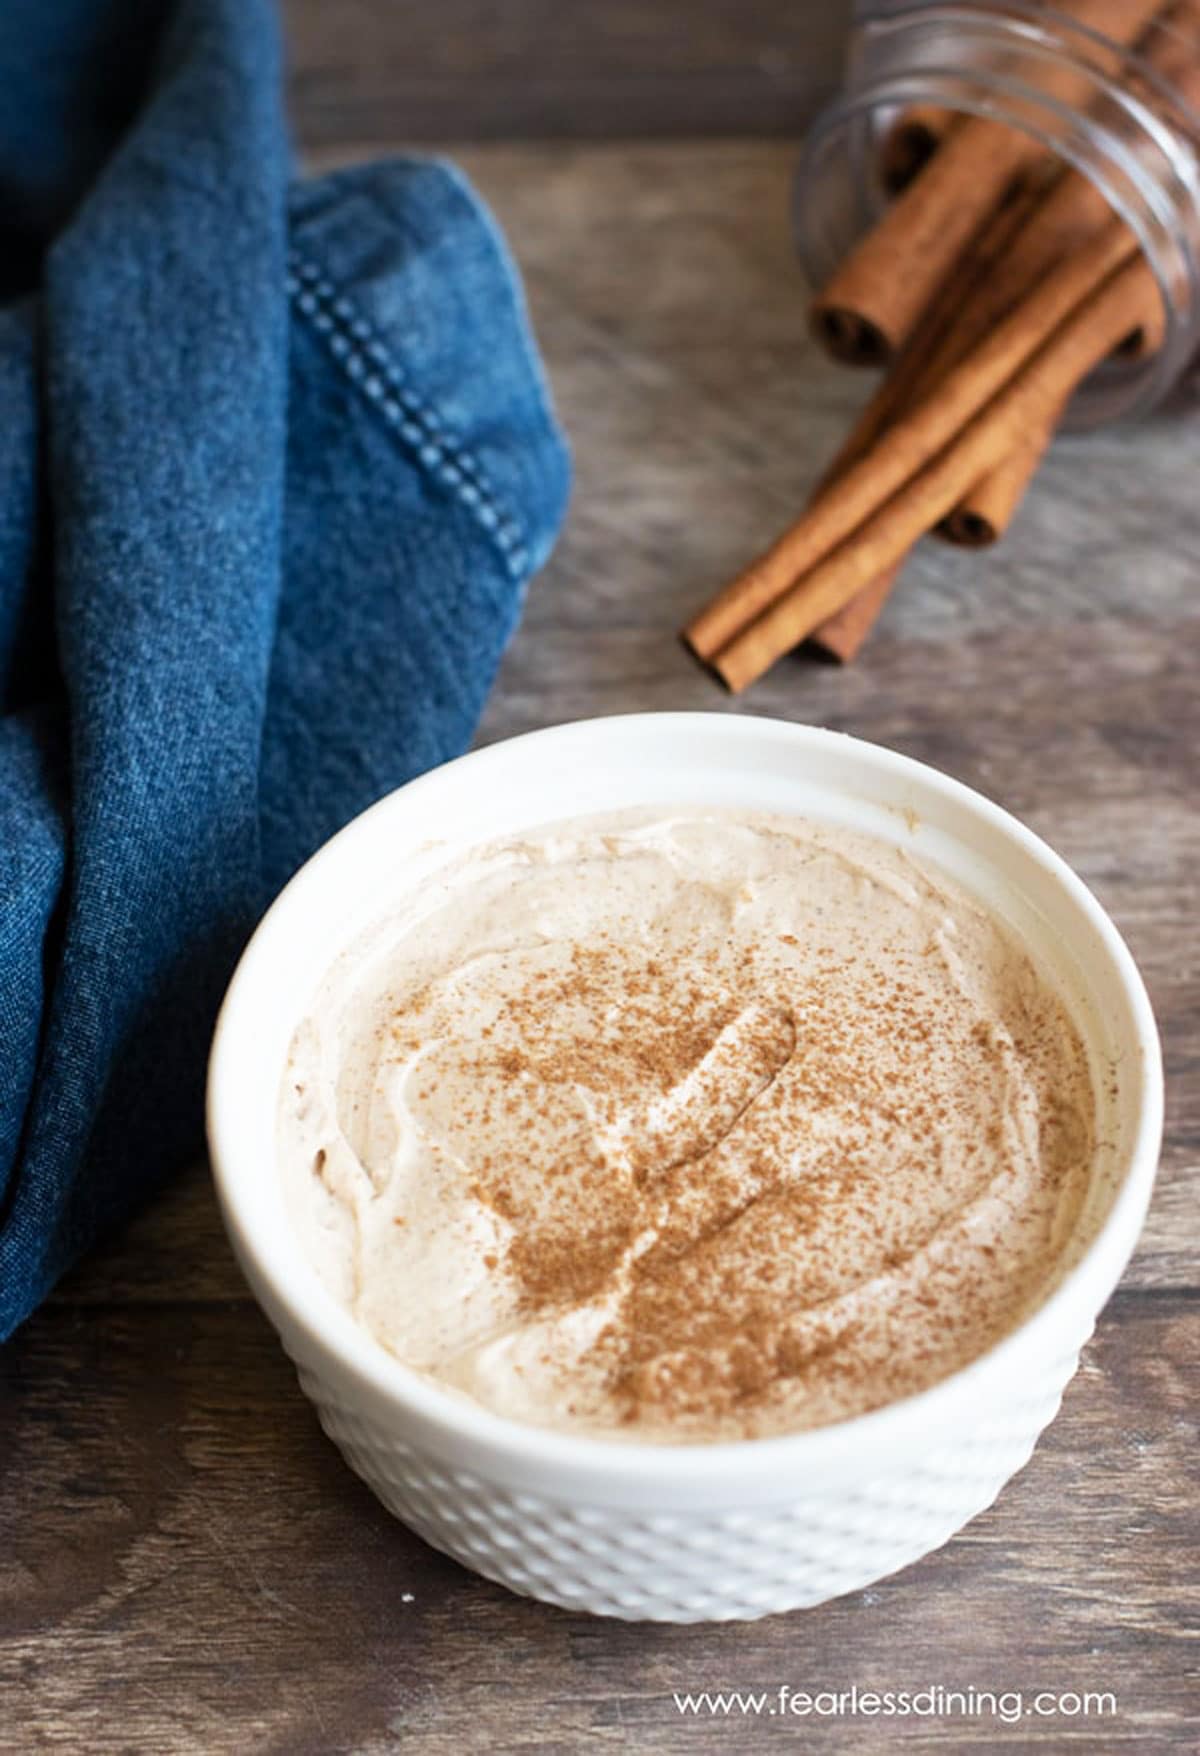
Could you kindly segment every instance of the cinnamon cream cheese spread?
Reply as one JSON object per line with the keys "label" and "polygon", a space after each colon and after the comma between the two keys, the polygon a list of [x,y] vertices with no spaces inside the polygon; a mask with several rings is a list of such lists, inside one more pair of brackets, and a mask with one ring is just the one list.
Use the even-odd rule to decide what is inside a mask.
{"label": "cinnamon cream cheese spread", "polygon": [[1084,1048],[1063,1006],[1009,932],[960,888],[884,841],[793,819],[686,808],[573,821],[474,852],[396,907],[334,965],[294,1037],[281,1103],[281,1165],[295,1224],[323,1282],[385,1350],[442,1385],[518,1421],[617,1439],[703,1441],[781,1434],[852,1416],[928,1386],[990,1347],[1046,1292],[1078,1214],[1094,1147],[1094,1100]]}

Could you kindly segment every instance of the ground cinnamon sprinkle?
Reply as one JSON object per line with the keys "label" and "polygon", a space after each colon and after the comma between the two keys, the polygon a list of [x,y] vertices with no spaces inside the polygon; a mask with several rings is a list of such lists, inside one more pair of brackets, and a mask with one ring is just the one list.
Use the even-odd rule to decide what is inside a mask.
{"label": "ground cinnamon sprinkle", "polygon": [[[485,860],[439,921],[397,947],[391,977],[368,996],[339,1105],[338,1130],[367,1179],[346,1185],[357,1223],[357,1315],[405,1359],[517,1418],[663,1440],[746,1436],[820,1424],[914,1391],[974,1356],[1011,1325],[1051,1276],[1078,1210],[1094,1145],[1092,1090],[1081,1044],[1062,1007],[1006,933],[967,897],[882,842],[782,820],[663,814],[558,828],[543,846]],[[381,1207],[411,1219],[381,1250],[374,1230]]]}

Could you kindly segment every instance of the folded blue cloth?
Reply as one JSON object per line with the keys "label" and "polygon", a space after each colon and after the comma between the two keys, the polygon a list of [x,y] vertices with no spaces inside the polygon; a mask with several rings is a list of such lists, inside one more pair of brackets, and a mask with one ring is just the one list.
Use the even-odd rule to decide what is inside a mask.
{"label": "folded blue cloth", "polygon": [[290,186],[275,20],[262,0],[9,0],[0,11],[0,618],[0,1337],[14,1329],[82,1250],[199,1146],[206,1039],[239,946],[273,891],[324,837],[382,793],[466,746],[517,614],[524,580],[544,559],[566,502],[567,472],[512,269],[496,229],[461,177],[441,164],[396,161]]}

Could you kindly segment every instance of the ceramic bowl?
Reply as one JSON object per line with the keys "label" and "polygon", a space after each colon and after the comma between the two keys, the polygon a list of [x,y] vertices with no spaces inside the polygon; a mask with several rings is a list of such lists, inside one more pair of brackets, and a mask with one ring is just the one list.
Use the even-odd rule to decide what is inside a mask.
{"label": "ceramic bowl", "polygon": [[[1157,1033],[1142,981],[1117,931],[1084,885],[1040,839],[985,798],[920,763],[837,733],[760,718],[716,713],[639,715],[563,725],[494,745],[444,766],[383,799],[323,847],[278,897],[245,951],[220,1014],[209,1071],[209,1139],[219,1202],[238,1259],[331,1439],[388,1508],[433,1545],[510,1589],[568,1607],[621,1617],[686,1621],[752,1617],[820,1602],[877,1580],[939,1546],[986,1506],[1029,1457],[1136,1242],[1150,1196],[1162,1131],[1162,1078]],[[1100,1091],[1100,1141],[1081,1218],[1059,1272],[1034,1313],[994,1348],[929,1390],[850,1421],[788,1436],[712,1445],[658,1446],[580,1437],[514,1423],[443,1390],[391,1357],[325,1292],[290,1226],[276,1148],[277,1108],[289,1038],[332,960],[393,901],[473,845],[570,816],[629,807],[683,803],[792,813],[876,834],[939,866],[1006,921],[1061,993],[1086,1043]]]}

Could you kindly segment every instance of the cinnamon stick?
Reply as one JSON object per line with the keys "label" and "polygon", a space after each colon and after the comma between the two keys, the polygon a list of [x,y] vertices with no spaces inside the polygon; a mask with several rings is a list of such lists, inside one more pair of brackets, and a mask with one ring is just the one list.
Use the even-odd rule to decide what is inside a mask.
{"label": "cinnamon stick", "polygon": [[[935,295],[914,332],[864,408],[853,429],[819,483],[814,498],[869,449],[891,421],[941,374],[945,337],[978,284],[1002,262],[1028,220],[1037,192],[1019,189],[990,216],[968,252]],[[866,639],[903,567],[903,560],[812,632],[814,645],[840,662],[850,662]]]}
{"label": "cinnamon stick", "polygon": [[1009,526],[1050,444],[1057,418],[1052,424],[1023,442],[973,484],[963,499],[936,527],[936,533],[958,546],[980,548],[994,544]]}
{"label": "cinnamon stick", "polygon": [[[928,464],[910,476],[900,490],[880,505],[838,546],[828,550],[787,588],[766,599],[758,615],[707,656],[707,661],[732,691],[741,691],[815,627],[883,573],[956,503],[967,487],[996,456],[1004,455],[1051,424],[1067,388],[1113,350],[1139,322],[1149,296],[1157,290],[1153,275],[1139,254],[1128,257],[1048,335],[1004,386]],[[784,537],[776,551],[795,550]]]}
{"label": "cinnamon stick", "polygon": [[[1038,140],[1000,122],[968,115],[948,133],[923,169],[889,206],[878,223],[859,242],[812,304],[811,318],[815,333],[834,357],[853,363],[884,363],[912,332],[931,296],[1017,175],[1052,160]],[[1071,0],[1068,9],[1079,23],[1122,45],[1135,41],[1162,0]],[[1083,77],[1065,64],[1046,70],[1039,84],[1043,94],[1061,104],[1080,103],[1086,96]]]}
{"label": "cinnamon stick", "polygon": [[[858,515],[868,550],[890,503],[918,501],[917,479],[941,480],[933,464],[965,443],[963,435],[939,438],[960,399],[966,430],[999,444],[1007,428],[980,422],[981,411],[1004,398],[994,381],[1001,362],[993,329],[1014,344],[1023,329],[1036,354],[1049,343],[1038,327],[1048,320],[1068,328],[1067,318],[1054,302],[1071,288],[1081,310],[1112,277],[1114,262],[1127,260],[1114,240],[1124,230],[1088,178],[1066,169],[1053,180],[982,276],[972,270],[998,214],[971,229],[960,222],[947,225],[953,269],[907,333],[906,344],[822,483],[808,516],[776,543],[691,624],[684,636],[700,655],[732,681],[743,634],[750,643],[756,623],[771,626],[775,606],[802,597],[808,605],[802,631],[840,659],[851,656],[873,624],[906,554],[895,553],[880,576],[863,575],[863,549],[841,573],[859,578],[861,588],[813,626],[812,605],[822,600],[816,585],[848,541],[845,521]],[[961,501],[940,515],[942,535],[975,545],[994,540],[1006,528],[1052,436],[1057,420],[1079,381],[1063,377],[1073,359],[1083,377],[1102,355],[1080,346],[1055,356],[1061,402],[1045,419],[988,457],[973,476],[956,466],[965,483]],[[1062,8],[1119,43],[1141,36],[1137,50],[1153,70],[1200,93],[1200,1],[1060,0]],[[922,139],[923,116],[903,111],[892,131],[898,142],[910,124],[919,150],[935,154],[917,184],[937,185],[936,169],[961,152],[960,137],[972,124],[935,111]],[[1126,351],[1148,351],[1161,342],[1166,313],[1152,277],[1144,273],[1131,282],[1144,304],[1118,338]],[[1015,181],[1028,183],[1045,174],[1051,155],[1032,154]],[[852,311],[837,341],[855,351],[857,315]],[[881,335],[868,337],[867,350],[885,354],[892,343]],[[864,469],[869,464],[877,475],[873,506]],[[1018,346],[1013,381],[1024,373]],[[1143,34],[1147,13],[1154,13],[1154,26]],[[1130,257],[1137,246],[1125,231]]]}
{"label": "cinnamon stick", "polygon": [[914,104],[903,109],[884,133],[879,154],[880,175],[885,188],[892,193],[898,193],[922,170],[958,118],[956,112],[934,104]]}
{"label": "cinnamon stick", "polygon": [[[940,346],[930,352],[925,361],[923,388],[929,388],[1008,312],[1050,268],[1115,222],[1106,200],[1085,175],[1068,167],[1042,194],[1028,204],[1022,225],[1013,232],[1010,246],[990,261],[988,274],[977,277],[952,320],[945,327]],[[963,502],[937,529],[947,540],[968,546],[986,546],[1006,531],[1053,437],[1052,429],[998,464],[971,487]],[[875,585],[859,607],[850,606],[813,632],[814,644],[844,663],[855,656],[876,622],[899,572],[896,568],[888,582]],[[1167,71],[1179,82],[1185,69],[1174,64],[1187,54],[1200,97],[1200,51],[1193,41],[1183,48],[1178,38],[1170,37],[1148,45],[1150,65],[1171,63]],[[1139,353],[1150,353],[1161,343],[1166,314],[1160,297],[1153,296],[1130,344]],[[1200,21],[1198,0],[1182,0],[1172,13],[1190,13],[1193,21]],[[1079,386],[1071,386],[1066,402]]]}
{"label": "cinnamon stick", "polygon": [[[698,656],[707,661],[876,510],[963,428],[1045,341],[1107,272],[1136,252],[1136,243],[1120,221],[1115,223],[1044,278],[1014,312],[983,339],[968,357],[947,373],[938,386],[892,423],[866,453],[823,492],[806,515],[729,585],[688,625],[684,636]],[[976,475],[961,484],[961,492],[1004,453],[981,459]]]}
{"label": "cinnamon stick", "polygon": [[958,260],[974,232],[1035,154],[1030,139],[1002,126],[969,117],[950,134],[919,176],[906,188],[844,262],[811,305],[812,330],[831,357],[852,364],[882,364],[889,360],[912,332],[931,296]]}
{"label": "cinnamon stick", "polygon": [[[1011,231],[1006,249],[988,259],[988,273],[975,277],[953,316],[943,327],[938,345],[926,354],[920,388],[927,391],[1008,313],[1050,267],[1114,220],[1110,207],[1087,178],[1069,169],[1046,191],[1025,201],[1021,224]],[[979,547],[997,539],[1011,520],[1053,435],[1048,432],[1036,444],[1022,448],[1012,459],[1001,460],[995,481],[990,471],[972,487],[962,505],[938,529],[949,541]],[[872,583],[861,603],[852,603],[814,630],[811,639],[824,653],[848,663],[863,646],[887,600],[901,568],[896,566],[885,579]]]}
{"label": "cinnamon stick", "polygon": [[983,282],[998,270],[1018,241],[1036,206],[1036,192],[1017,187],[986,219],[967,252],[934,295],[917,326],[862,409],[851,430],[814,490],[815,499],[871,446],[901,412],[910,407],[944,376],[947,366],[946,337],[952,331],[957,334],[961,313]]}
{"label": "cinnamon stick", "polygon": [[[1005,532],[1043,456],[1045,444],[1007,458],[974,485],[958,508],[939,526],[937,533],[953,543],[977,546],[995,541]],[[1045,210],[1004,267],[1000,279],[1009,286],[1022,272],[1037,272],[1037,260],[1048,260],[1059,238],[1065,248],[1103,223],[1110,213],[1102,196],[1081,172],[1067,170],[1045,205]],[[1200,105],[1200,4],[1195,0],[1177,0],[1156,17],[1141,48],[1148,66],[1165,78],[1185,102]],[[1161,298],[1154,299],[1125,352],[1142,356],[1156,351],[1164,337],[1166,313]],[[998,296],[1007,288],[997,285]]]}

